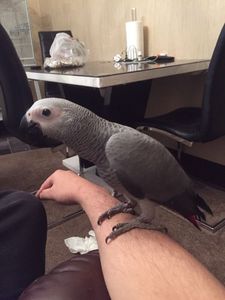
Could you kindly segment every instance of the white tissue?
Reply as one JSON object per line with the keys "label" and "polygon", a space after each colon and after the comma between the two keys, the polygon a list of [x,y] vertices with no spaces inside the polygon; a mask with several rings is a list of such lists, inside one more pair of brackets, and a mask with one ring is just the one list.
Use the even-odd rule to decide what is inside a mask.
{"label": "white tissue", "polygon": [[130,22],[126,22],[126,45],[127,55],[128,59],[136,59],[140,53],[143,57],[144,53],[144,46],[143,29],[143,25],[142,21],[128,21]]}
{"label": "white tissue", "polygon": [[94,250],[98,249],[98,245],[96,239],[95,234],[93,230],[90,230],[88,233],[89,236],[84,237],[86,238],[78,237],[71,237],[64,240],[65,245],[68,247],[70,252],[73,253],[77,253],[84,254]]}

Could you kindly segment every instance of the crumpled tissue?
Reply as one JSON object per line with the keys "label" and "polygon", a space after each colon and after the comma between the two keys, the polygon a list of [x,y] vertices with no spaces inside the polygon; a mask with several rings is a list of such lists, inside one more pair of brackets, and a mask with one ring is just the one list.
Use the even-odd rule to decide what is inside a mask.
{"label": "crumpled tissue", "polygon": [[70,252],[72,253],[76,253],[85,254],[91,251],[98,249],[98,245],[96,239],[95,234],[93,230],[90,230],[88,233],[89,236],[84,237],[86,238],[78,237],[71,237],[64,240],[65,245],[68,247]]}

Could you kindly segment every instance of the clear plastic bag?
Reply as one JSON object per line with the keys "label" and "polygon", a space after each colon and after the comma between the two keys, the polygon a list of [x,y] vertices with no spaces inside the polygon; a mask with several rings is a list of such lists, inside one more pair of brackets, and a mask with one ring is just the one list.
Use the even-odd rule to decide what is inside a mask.
{"label": "clear plastic bag", "polygon": [[77,39],[72,37],[66,33],[57,33],[50,49],[50,57],[47,57],[44,62],[44,67],[55,68],[66,67],[83,66],[85,63],[87,59],[88,52],[84,44]]}

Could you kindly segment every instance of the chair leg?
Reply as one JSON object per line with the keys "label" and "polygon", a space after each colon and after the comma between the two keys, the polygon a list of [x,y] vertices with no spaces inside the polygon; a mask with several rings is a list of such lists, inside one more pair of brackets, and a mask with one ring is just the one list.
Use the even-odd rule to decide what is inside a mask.
{"label": "chair leg", "polygon": [[69,147],[66,146],[66,158],[69,158]]}
{"label": "chair leg", "polygon": [[177,159],[180,163],[181,161],[181,153],[182,155],[183,145],[179,142],[177,142]]}
{"label": "chair leg", "polygon": [[84,174],[85,165],[83,160],[78,156],[79,160],[79,171],[78,175],[81,176]]}
{"label": "chair leg", "polygon": [[58,221],[53,221],[48,224],[48,230],[52,229],[57,226],[62,224],[67,221],[79,216],[84,213],[84,210],[82,209],[80,209],[76,211],[66,215],[67,216],[63,216],[62,219],[56,220]]}
{"label": "chair leg", "polygon": [[214,233],[221,229],[225,227],[225,218],[221,220],[220,221],[213,225],[211,225],[203,221],[197,220],[198,225],[203,228],[213,233]]}

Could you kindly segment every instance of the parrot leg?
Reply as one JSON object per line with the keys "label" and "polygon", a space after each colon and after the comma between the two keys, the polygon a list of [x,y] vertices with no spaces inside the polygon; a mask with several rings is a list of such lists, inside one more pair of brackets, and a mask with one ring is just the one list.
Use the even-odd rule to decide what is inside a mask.
{"label": "parrot leg", "polygon": [[152,230],[156,230],[165,233],[167,233],[167,229],[165,227],[159,226],[156,225],[151,223],[151,220],[144,218],[141,216],[140,216],[130,221],[132,222],[123,223],[119,223],[113,227],[112,231],[106,238],[106,243],[109,243],[120,235],[133,229],[138,228]]}
{"label": "parrot leg", "polygon": [[111,195],[116,198],[119,198],[123,195],[121,193],[115,190],[113,190]]}
{"label": "parrot leg", "polygon": [[100,225],[102,224],[104,220],[109,219],[115,215],[121,213],[128,213],[135,214],[134,207],[135,209],[136,203],[133,201],[130,200],[126,202],[123,202],[108,210],[104,213],[98,218],[98,225]]}

